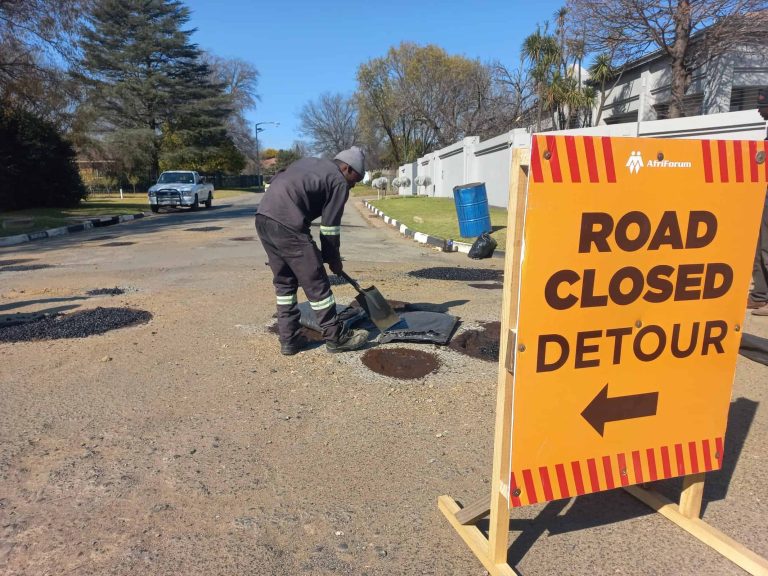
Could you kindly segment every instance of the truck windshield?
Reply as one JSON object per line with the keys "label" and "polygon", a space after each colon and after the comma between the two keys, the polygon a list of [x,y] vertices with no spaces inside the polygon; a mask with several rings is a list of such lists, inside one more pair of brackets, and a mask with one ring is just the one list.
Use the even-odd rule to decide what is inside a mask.
{"label": "truck windshield", "polygon": [[193,174],[186,172],[166,172],[161,174],[158,180],[158,183],[181,183],[190,184],[194,183]]}

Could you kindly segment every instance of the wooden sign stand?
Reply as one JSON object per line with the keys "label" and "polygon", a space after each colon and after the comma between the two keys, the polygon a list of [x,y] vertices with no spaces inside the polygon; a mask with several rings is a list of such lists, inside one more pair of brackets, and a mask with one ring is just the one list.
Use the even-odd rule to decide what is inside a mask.
{"label": "wooden sign stand", "polygon": [[[491,492],[490,505],[485,498],[462,508],[452,497],[445,495],[438,497],[438,506],[453,527],[481,562],[491,576],[512,576],[519,574],[508,564],[509,528],[510,517],[508,497],[511,456],[511,438],[514,349],[516,345],[516,335],[513,328],[516,324],[521,259],[530,149],[516,148],[512,150],[510,189],[501,327],[500,354]],[[704,473],[684,476],[679,506],[656,492],[640,486],[627,486],[625,490],[754,576],[768,576],[768,560],[756,554],[700,519],[701,506],[704,487]],[[488,537],[478,528],[477,522],[490,514]]]}

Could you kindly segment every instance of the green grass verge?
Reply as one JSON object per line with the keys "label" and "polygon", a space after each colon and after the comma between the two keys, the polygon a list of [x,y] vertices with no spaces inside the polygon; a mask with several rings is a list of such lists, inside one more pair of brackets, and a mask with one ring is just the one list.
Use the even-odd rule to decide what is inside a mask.
{"label": "green grass verge", "polygon": [[[472,243],[475,238],[462,238],[460,234],[454,200],[449,198],[440,198],[404,196],[400,197],[391,197],[370,201],[374,206],[393,218],[415,231],[446,239],[451,239],[463,242]],[[490,210],[492,230],[491,236],[497,241],[499,250],[504,250],[506,243],[507,210],[502,208],[492,208]]]}
{"label": "green grass verge", "polygon": [[[150,212],[146,193],[126,193],[122,199],[117,194],[109,195],[93,195],[76,207],[72,208],[42,208],[22,210],[0,213],[0,237],[10,236],[76,224],[84,220],[97,217],[133,214],[140,212]],[[214,195],[214,201],[239,196],[248,192],[233,190],[215,190]]]}

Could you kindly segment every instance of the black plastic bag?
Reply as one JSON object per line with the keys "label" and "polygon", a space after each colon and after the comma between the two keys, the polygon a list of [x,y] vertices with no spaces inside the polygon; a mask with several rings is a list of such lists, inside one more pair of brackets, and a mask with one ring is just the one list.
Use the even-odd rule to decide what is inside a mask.
{"label": "black plastic bag", "polygon": [[472,259],[481,259],[490,258],[493,254],[497,246],[497,243],[495,239],[491,237],[489,233],[484,232],[476,239],[469,251],[468,256]]}
{"label": "black plastic bag", "polygon": [[450,341],[457,324],[458,318],[449,314],[426,311],[413,311],[400,313],[401,321],[390,328],[382,332],[378,338],[379,343],[385,343],[394,341],[417,342],[427,342],[444,345]]}

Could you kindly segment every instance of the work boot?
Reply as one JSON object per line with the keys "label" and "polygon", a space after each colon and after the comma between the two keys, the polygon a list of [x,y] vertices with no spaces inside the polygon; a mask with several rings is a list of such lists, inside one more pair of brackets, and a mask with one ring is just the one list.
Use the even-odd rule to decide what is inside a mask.
{"label": "work boot", "polygon": [[294,355],[304,349],[308,344],[308,340],[303,336],[299,336],[288,342],[281,342],[281,354],[288,356]]}
{"label": "work boot", "polygon": [[768,302],[764,301],[755,300],[750,296],[748,298],[747,309],[760,309],[764,308],[768,306]]}
{"label": "work boot", "polygon": [[361,329],[356,329],[354,330],[347,330],[340,334],[336,341],[326,341],[326,348],[328,352],[335,353],[356,350],[364,346],[368,338],[368,331]]}

